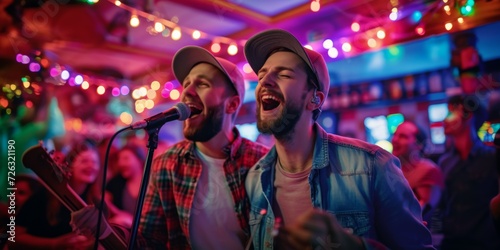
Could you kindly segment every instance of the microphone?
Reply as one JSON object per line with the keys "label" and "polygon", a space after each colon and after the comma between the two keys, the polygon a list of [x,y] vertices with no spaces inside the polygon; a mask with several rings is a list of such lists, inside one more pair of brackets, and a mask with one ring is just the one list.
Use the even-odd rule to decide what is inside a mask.
{"label": "microphone", "polygon": [[189,107],[184,103],[180,102],[175,105],[171,108],[165,111],[135,123],[128,127],[133,130],[144,129],[149,130],[147,129],[152,129],[160,127],[164,124],[171,121],[176,120],[181,120],[181,121],[185,120],[191,116],[191,111]]}

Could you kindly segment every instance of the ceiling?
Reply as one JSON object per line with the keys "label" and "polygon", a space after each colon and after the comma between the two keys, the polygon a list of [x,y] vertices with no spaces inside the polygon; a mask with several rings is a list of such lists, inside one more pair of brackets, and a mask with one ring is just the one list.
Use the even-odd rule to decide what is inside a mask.
{"label": "ceiling", "polygon": [[[164,81],[172,80],[170,65],[173,54],[182,47],[188,45],[199,45],[209,49],[213,41],[221,40],[222,49],[219,55],[237,63],[244,62],[242,45],[252,34],[270,28],[282,28],[293,32],[303,44],[310,44],[315,48],[320,48],[323,40],[330,37],[335,45],[344,40],[350,40],[354,48],[349,57],[368,50],[365,40],[374,35],[378,27],[384,27],[387,37],[378,43],[380,47],[422,38],[413,31],[418,24],[424,25],[426,32],[424,37],[444,33],[444,23],[451,19],[456,24],[451,31],[463,30],[500,20],[500,0],[478,0],[475,4],[475,14],[464,18],[465,22],[461,25],[456,22],[460,1],[448,0],[452,10],[448,16],[443,9],[445,3],[441,0],[318,0],[322,6],[318,12],[310,11],[311,0],[164,0],[131,0],[123,1],[122,9],[108,0],[101,0],[94,4],[83,4],[75,0],[23,0],[0,0],[0,58],[2,62],[13,60],[17,53],[29,54],[38,49],[52,64],[56,63],[69,68],[76,72],[101,77],[109,77],[137,84],[145,84],[153,80]],[[204,34],[200,40],[194,40],[188,32],[182,34],[182,38],[176,41],[162,33],[150,32],[154,23],[140,16],[140,25],[134,28],[129,25],[130,10],[138,11],[152,18],[159,18],[167,24],[176,23],[183,31],[198,30]],[[239,46],[239,52],[233,56],[228,56],[226,41],[235,41]],[[398,6],[401,14],[398,21],[392,22],[387,18],[393,6]],[[416,10],[422,11],[422,17],[419,23],[412,22],[411,17]],[[350,28],[353,21],[360,22],[361,31],[355,34]]]}

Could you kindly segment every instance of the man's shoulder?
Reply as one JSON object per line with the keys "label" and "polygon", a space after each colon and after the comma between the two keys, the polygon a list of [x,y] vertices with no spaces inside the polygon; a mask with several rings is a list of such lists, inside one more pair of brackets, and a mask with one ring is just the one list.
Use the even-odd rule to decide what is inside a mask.
{"label": "man's shoulder", "polygon": [[355,150],[365,152],[373,155],[374,154],[382,149],[378,146],[358,139],[341,136],[333,134],[328,134],[328,142],[329,144],[342,149],[347,150]]}
{"label": "man's shoulder", "polygon": [[264,145],[257,142],[255,142],[245,138],[242,138],[241,144],[240,145],[240,149],[244,151],[245,152],[258,154],[262,156],[266,154],[269,150],[269,148]]}
{"label": "man's shoulder", "polygon": [[188,152],[193,142],[187,140],[183,140],[181,141],[176,143],[171,146],[164,152],[157,157],[160,158],[168,158],[173,156],[177,157],[177,156],[186,154],[186,152]]}

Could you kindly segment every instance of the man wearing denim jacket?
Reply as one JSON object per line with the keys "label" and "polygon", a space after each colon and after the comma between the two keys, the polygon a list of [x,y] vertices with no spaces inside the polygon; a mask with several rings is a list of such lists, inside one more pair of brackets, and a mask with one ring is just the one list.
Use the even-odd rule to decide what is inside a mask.
{"label": "man wearing denim jacket", "polygon": [[401,171],[399,161],[388,152],[376,146],[357,140],[326,133],[315,121],[320,113],[320,108],[327,96],[330,82],[326,63],[319,53],[304,48],[294,36],[283,30],[268,30],[249,38],[245,46],[245,55],[251,67],[258,76],[259,81],[256,89],[257,125],[262,133],[273,134],[277,143],[267,155],[256,163],[247,176],[246,187],[251,205],[250,222],[254,249],[363,249],[367,248],[386,249],[433,249],[431,235],[422,222],[421,209]]}

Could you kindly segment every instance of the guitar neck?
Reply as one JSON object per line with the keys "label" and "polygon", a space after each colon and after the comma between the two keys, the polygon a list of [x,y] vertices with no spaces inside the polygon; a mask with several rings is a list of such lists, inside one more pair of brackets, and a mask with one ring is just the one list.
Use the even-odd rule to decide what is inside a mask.
{"label": "guitar neck", "polygon": [[[42,180],[43,185],[71,212],[75,212],[87,206],[86,202],[83,200],[81,198],[68,184],[59,186],[57,192],[44,181]],[[123,250],[127,249],[127,245],[123,239],[117,235],[114,229],[108,237],[98,240],[105,249],[118,249]],[[107,223],[105,220],[100,223]]]}

